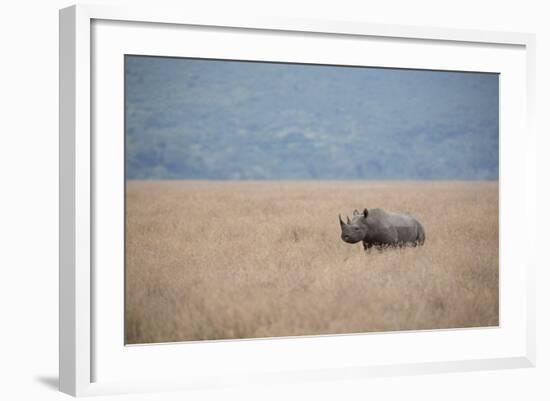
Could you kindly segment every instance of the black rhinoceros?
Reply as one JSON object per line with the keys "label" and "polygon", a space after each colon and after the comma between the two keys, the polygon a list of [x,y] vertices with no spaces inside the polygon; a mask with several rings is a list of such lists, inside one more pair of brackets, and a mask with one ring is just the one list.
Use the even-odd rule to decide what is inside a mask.
{"label": "black rhinoceros", "polygon": [[425,232],[423,227],[420,222],[410,215],[390,212],[377,208],[368,210],[366,209],[361,213],[355,209],[352,219],[347,218],[346,224],[339,215],[340,224],[342,232],[341,237],[343,241],[353,244],[362,241],[365,251],[372,247],[382,248],[390,246],[423,245],[425,240]]}

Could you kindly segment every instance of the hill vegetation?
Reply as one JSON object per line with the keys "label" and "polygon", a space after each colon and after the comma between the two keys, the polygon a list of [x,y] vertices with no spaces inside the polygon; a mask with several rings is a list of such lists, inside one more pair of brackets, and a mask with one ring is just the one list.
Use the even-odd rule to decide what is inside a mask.
{"label": "hill vegetation", "polygon": [[127,178],[132,179],[382,179],[498,179],[498,75],[491,74],[243,62],[126,56],[126,138]]}

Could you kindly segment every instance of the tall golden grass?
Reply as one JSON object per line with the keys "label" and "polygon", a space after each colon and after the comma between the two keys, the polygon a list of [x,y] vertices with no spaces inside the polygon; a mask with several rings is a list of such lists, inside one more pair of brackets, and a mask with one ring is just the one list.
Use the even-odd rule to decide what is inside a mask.
{"label": "tall golden grass", "polygon": [[[499,324],[498,182],[218,182],[196,181],[128,181],[127,186],[126,213],[126,342],[130,344],[162,342],[430,329],[494,326]],[[341,241],[338,214],[367,207],[412,213],[425,227],[427,239],[424,247],[363,251],[361,243],[350,245]]]}

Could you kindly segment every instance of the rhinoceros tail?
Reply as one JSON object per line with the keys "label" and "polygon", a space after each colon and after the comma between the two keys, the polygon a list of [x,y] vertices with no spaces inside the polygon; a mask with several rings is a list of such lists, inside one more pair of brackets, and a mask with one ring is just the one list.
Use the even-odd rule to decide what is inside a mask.
{"label": "rhinoceros tail", "polygon": [[423,227],[420,223],[416,223],[418,224],[418,227],[417,242],[419,245],[423,245],[425,241],[426,235],[425,237],[425,232]]}

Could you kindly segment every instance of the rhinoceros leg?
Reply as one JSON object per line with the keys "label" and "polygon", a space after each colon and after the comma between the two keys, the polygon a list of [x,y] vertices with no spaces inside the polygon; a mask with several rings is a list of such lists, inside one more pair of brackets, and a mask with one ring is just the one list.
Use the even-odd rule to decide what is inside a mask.
{"label": "rhinoceros leg", "polygon": [[368,252],[373,246],[374,245],[365,241],[363,241],[363,246],[365,251]]}

